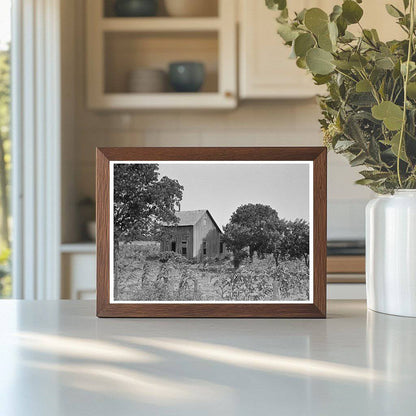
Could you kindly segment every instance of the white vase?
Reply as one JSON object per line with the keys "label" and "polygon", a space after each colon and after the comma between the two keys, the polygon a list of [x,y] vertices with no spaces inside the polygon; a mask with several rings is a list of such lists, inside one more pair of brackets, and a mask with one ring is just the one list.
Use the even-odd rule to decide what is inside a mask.
{"label": "white vase", "polygon": [[369,202],[366,209],[366,268],[367,302],[368,308],[377,312],[412,317],[416,317],[416,190],[397,190],[394,195],[381,196]]}

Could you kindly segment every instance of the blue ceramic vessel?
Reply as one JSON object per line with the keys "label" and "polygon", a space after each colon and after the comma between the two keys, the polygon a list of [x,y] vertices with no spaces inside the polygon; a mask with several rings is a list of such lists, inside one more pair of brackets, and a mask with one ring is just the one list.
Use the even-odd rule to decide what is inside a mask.
{"label": "blue ceramic vessel", "polygon": [[203,63],[197,62],[174,62],[169,65],[169,80],[172,87],[176,92],[198,92],[201,88],[204,82],[205,78],[205,68]]}
{"label": "blue ceramic vessel", "polygon": [[122,17],[149,17],[157,15],[158,4],[158,0],[117,0],[115,4],[115,12],[117,16]]}

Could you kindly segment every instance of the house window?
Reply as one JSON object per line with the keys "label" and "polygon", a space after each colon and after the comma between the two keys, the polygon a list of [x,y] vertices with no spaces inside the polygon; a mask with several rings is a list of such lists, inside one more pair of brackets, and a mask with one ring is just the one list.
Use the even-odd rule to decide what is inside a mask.
{"label": "house window", "polygon": [[220,242],[220,254],[223,254],[224,250],[224,243],[222,242]]}
{"label": "house window", "polygon": [[172,252],[176,252],[176,241],[172,241],[171,244],[171,250]]}
{"label": "house window", "polygon": [[181,246],[181,253],[183,256],[187,256],[187,248],[188,242],[186,241],[182,241]]}
{"label": "house window", "polygon": [[206,241],[203,241],[203,255],[206,255],[207,253],[207,245]]}

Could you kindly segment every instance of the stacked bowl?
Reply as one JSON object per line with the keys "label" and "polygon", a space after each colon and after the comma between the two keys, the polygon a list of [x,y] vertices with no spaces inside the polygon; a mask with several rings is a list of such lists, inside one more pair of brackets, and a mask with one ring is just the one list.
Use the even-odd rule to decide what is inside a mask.
{"label": "stacked bowl", "polygon": [[134,70],[129,73],[128,82],[128,91],[132,93],[159,93],[167,91],[167,79],[166,72],[162,70],[158,69],[144,68],[139,68]]}

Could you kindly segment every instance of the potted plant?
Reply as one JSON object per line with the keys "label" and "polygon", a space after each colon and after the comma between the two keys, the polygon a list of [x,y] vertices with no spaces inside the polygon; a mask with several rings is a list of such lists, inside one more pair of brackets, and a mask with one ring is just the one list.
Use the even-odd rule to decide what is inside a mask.
{"label": "potted plant", "polygon": [[[285,43],[290,47],[297,66],[311,73],[316,84],[327,86],[327,94],[319,97],[322,114],[321,125],[326,146],[337,153],[344,155],[352,166],[363,166],[358,184],[367,186],[380,196],[369,202],[366,212],[366,262],[367,300],[369,308],[379,312],[416,317],[416,67],[414,0],[404,0],[401,9],[389,4],[385,6],[388,12],[405,33],[405,40],[381,41],[375,29],[362,27],[360,22],[364,12],[360,4],[362,0],[346,0],[334,6],[330,14],[318,8],[305,9],[289,16],[286,0],[266,0],[266,5],[271,9],[280,11],[277,31]],[[349,30],[351,25],[357,26],[359,36],[355,35]]]}

